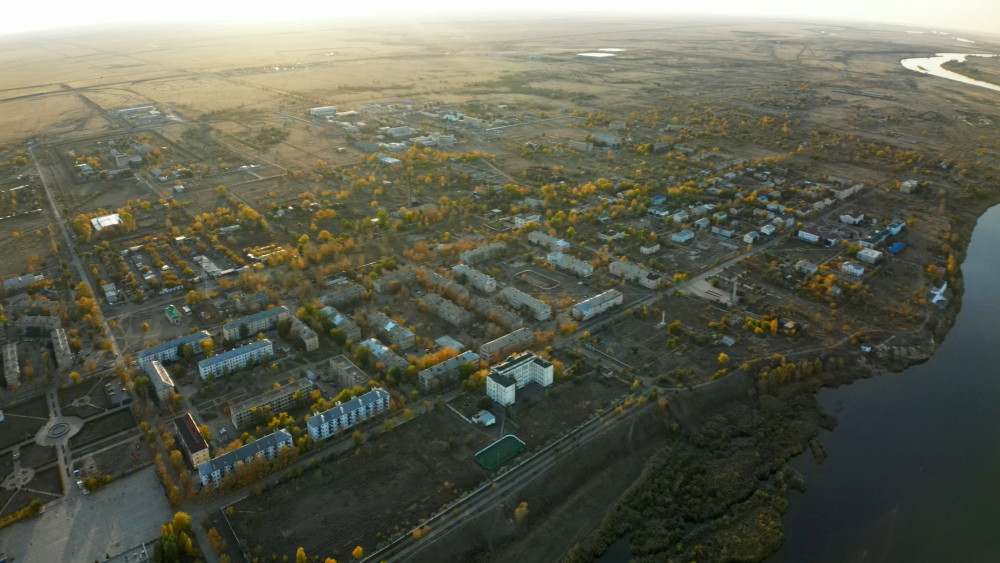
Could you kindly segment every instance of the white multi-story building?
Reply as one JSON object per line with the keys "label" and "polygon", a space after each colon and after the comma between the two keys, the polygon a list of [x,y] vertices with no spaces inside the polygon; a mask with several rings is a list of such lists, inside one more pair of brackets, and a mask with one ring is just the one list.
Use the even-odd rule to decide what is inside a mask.
{"label": "white multi-story building", "polygon": [[273,347],[271,341],[266,338],[207,359],[200,361],[198,365],[200,378],[205,379],[210,375],[217,377],[233,372],[262,359],[273,355]]}
{"label": "white multi-story building", "polygon": [[360,343],[360,345],[365,347],[372,351],[376,363],[381,363],[386,371],[394,367],[404,370],[410,366],[408,362],[376,339],[370,338]]}
{"label": "white multi-story building", "polygon": [[343,430],[373,417],[389,409],[390,405],[390,394],[382,388],[375,388],[362,395],[309,418],[306,422],[308,434],[315,441],[328,438]]}
{"label": "white multi-story building", "polygon": [[[514,392],[510,389],[509,380],[514,382],[515,386],[519,389],[532,382],[542,387],[549,387],[553,382],[553,364],[532,353],[523,353],[511,356],[504,361],[491,367],[491,371],[487,380],[487,395],[506,406],[515,402]],[[494,394],[489,394],[492,386]]]}
{"label": "white multi-story building", "polygon": [[506,301],[511,306],[518,309],[524,308],[530,311],[535,319],[539,321],[544,321],[551,318],[552,311],[551,306],[512,287],[509,286],[501,290],[500,294]]}
{"label": "white multi-story building", "polygon": [[516,394],[516,382],[512,378],[492,372],[487,375],[486,384],[486,388],[487,396],[503,406],[509,406],[515,402]]}
{"label": "white multi-story building", "polygon": [[53,347],[54,359],[59,369],[67,369],[71,367],[73,363],[73,355],[68,343],[66,332],[62,327],[54,329],[50,334]]}
{"label": "white multi-story building", "polygon": [[559,252],[549,252],[546,258],[549,264],[557,268],[568,271],[582,277],[589,277],[593,275],[594,268],[590,263]]}
{"label": "white multi-story building", "polygon": [[20,384],[20,374],[17,350],[15,343],[11,342],[4,345],[3,350],[3,364],[5,381],[8,390],[16,390]]}
{"label": "white multi-story building", "polygon": [[456,326],[465,326],[471,323],[473,318],[472,314],[467,311],[453,302],[435,293],[429,293],[421,298],[429,310],[434,312],[440,318]]}
{"label": "white multi-story building", "polygon": [[[226,340],[233,341],[243,338],[247,338],[276,327],[280,321],[291,316],[290,312],[286,306],[279,306],[266,310],[228,322],[223,325],[223,335]],[[240,336],[244,332],[247,336]],[[246,327],[245,332],[243,327]]]}
{"label": "white multi-story building", "polygon": [[572,316],[579,320],[588,320],[599,314],[623,303],[623,295],[615,289],[611,289],[600,294],[582,301],[574,306],[571,312]]}
{"label": "white multi-story building", "polygon": [[152,347],[141,350],[138,354],[138,361],[140,368],[144,370],[148,368],[149,363],[155,360],[159,362],[176,361],[180,358],[182,348],[186,345],[191,345],[193,354],[197,355],[203,352],[200,345],[202,341],[210,339],[210,334],[206,331],[202,330]]}
{"label": "white multi-story building", "polygon": [[496,281],[494,278],[464,264],[458,264],[452,267],[452,272],[457,276],[460,281],[463,279],[470,285],[476,289],[484,293],[491,293],[496,291],[497,287]]}
{"label": "white multi-story building", "polygon": [[843,262],[841,266],[841,271],[846,274],[854,277],[859,278],[863,276],[865,270],[864,266],[858,263],[854,262]]}
{"label": "white multi-story building", "polygon": [[513,216],[514,224],[515,228],[521,228],[530,223],[540,223],[541,219],[540,214],[536,213],[532,213],[530,214],[521,214]]}
{"label": "white multi-story building", "polygon": [[614,261],[609,264],[609,273],[620,276],[626,280],[634,282],[651,289],[655,289],[659,287],[662,282],[662,277],[659,275],[638,264],[631,262]]}
{"label": "white multi-story building", "polygon": [[282,450],[293,446],[293,438],[287,430],[281,429],[230,452],[226,453],[198,466],[199,477],[203,486],[213,485],[218,486],[225,476],[236,473],[242,465],[251,462],[256,459],[274,460]]}

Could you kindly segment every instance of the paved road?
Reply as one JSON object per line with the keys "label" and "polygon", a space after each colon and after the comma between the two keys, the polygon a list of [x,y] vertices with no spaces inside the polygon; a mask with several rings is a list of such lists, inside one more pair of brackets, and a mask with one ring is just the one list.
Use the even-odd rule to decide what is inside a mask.
{"label": "paved road", "polygon": [[42,514],[34,518],[0,530],[0,552],[19,563],[42,563],[104,560],[106,555],[112,555],[159,536],[161,525],[171,519],[173,513],[151,466],[88,495],[72,495],[61,501],[47,505]]}

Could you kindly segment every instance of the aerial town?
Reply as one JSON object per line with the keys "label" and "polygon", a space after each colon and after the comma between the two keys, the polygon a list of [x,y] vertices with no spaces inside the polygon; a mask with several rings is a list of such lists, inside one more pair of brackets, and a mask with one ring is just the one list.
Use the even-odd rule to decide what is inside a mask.
{"label": "aerial town", "polygon": [[[624,432],[649,433],[640,449],[670,438],[688,417],[686,399],[708,389],[738,388],[746,396],[773,396],[814,376],[871,366],[895,370],[926,356],[927,337],[946,326],[965,234],[955,220],[958,181],[980,175],[970,148],[949,148],[950,121],[932,112],[900,110],[889,82],[875,96],[856,88],[837,90],[780,72],[746,92],[697,98],[687,91],[648,93],[637,83],[610,99],[574,87],[571,76],[544,86],[537,70],[553,59],[600,80],[628,80],[656,64],[627,49],[609,48],[590,54],[501,55],[482,82],[427,91],[294,89],[295,76],[336,72],[318,56],[299,63],[235,67],[196,79],[226,81],[248,104],[211,106],[165,79],[118,89],[98,83],[76,86],[87,122],[6,142],[0,151],[0,212],[3,228],[0,420],[0,527],[15,526],[63,500],[96,507],[105,493],[139,500],[146,508],[131,514],[103,539],[74,528],[51,560],[74,560],[69,545],[90,559],[182,561],[197,549],[207,561],[338,560],[474,560],[446,540],[454,529],[480,550],[478,514],[498,506],[502,560],[512,560],[531,522],[546,522],[544,486],[568,463],[623,481],[606,503],[609,507],[636,477],[594,451],[625,446]],[[972,102],[961,104],[961,127],[982,131],[994,125]],[[538,560],[557,560],[574,546],[602,524],[599,515],[578,538]],[[843,112],[847,125],[822,126],[816,115]],[[692,548],[674,538],[669,549],[693,561]],[[163,514],[190,514],[162,529]],[[18,552],[16,535],[0,551]],[[567,470],[567,482],[587,478]]]}

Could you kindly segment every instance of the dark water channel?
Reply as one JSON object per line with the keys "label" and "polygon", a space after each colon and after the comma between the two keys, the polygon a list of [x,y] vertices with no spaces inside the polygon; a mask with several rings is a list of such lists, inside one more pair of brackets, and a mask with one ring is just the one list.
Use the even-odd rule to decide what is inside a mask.
{"label": "dark water channel", "polygon": [[858,381],[848,386],[822,391],[819,397],[826,410],[838,417],[837,429],[819,434],[829,457],[819,466],[806,454],[792,462],[810,483],[806,494],[793,493],[784,520],[786,542],[770,562],[910,562],[925,561],[1000,562],[1000,292],[1000,205],[987,211],[978,221],[963,268],[965,287],[962,310],[948,337],[929,361],[901,372]]}

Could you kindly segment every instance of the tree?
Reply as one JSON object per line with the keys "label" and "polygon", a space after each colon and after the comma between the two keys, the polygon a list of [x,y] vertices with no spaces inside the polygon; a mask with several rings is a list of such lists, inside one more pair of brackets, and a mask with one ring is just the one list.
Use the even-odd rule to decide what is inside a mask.
{"label": "tree", "polygon": [[296,563],[308,563],[308,557],[305,552],[303,547],[299,547],[296,552],[295,559]]}
{"label": "tree", "polygon": [[523,523],[527,516],[529,511],[528,507],[528,503],[526,501],[522,501],[515,509],[513,515],[515,523],[519,525]]}
{"label": "tree", "polygon": [[719,363],[724,365],[728,363],[729,361],[729,356],[725,353],[723,352],[718,355],[718,361]]}
{"label": "tree", "polygon": [[148,322],[144,322],[141,324],[141,328],[143,332],[148,332],[149,328],[149,324]]}
{"label": "tree", "polygon": [[363,548],[359,545],[353,549],[352,553],[352,557],[359,560],[363,558],[364,556],[364,552]]}
{"label": "tree", "polygon": [[201,341],[200,344],[202,350],[206,357],[212,356],[214,351],[214,342],[210,337]]}

